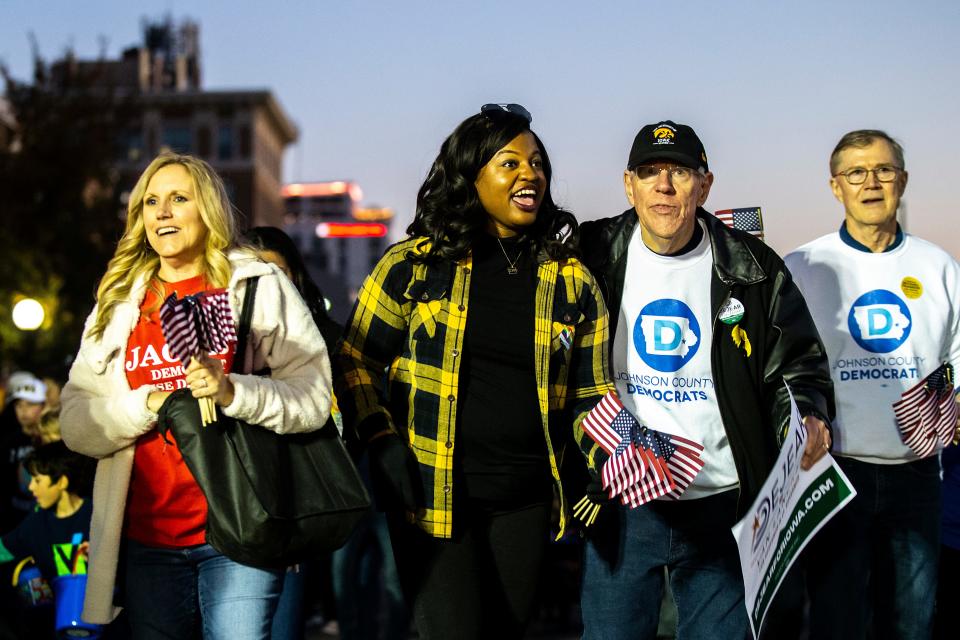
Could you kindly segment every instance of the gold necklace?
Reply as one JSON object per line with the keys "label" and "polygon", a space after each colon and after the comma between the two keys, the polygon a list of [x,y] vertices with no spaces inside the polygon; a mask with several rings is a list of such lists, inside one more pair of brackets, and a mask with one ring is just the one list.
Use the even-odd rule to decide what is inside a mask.
{"label": "gold necklace", "polygon": [[499,237],[497,237],[498,244],[508,264],[507,274],[514,275],[518,273],[517,264],[522,254],[522,248],[515,260],[511,261]]}

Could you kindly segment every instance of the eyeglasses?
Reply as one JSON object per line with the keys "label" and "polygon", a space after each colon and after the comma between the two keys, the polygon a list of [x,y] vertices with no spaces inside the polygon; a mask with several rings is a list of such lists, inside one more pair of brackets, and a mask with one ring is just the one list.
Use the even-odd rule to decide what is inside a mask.
{"label": "eyeglasses", "polygon": [[481,113],[498,112],[503,111],[524,118],[528,124],[532,122],[532,116],[528,110],[520,104],[512,103],[489,103],[482,105],[481,110],[480,108]]}
{"label": "eyeglasses", "polygon": [[859,185],[865,182],[869,173],[873,173],[878,181],[884,183],[889,183],[894,181],[902,170],[901,168],[890,166],[881,166],[870,169],[859,167],[855,167],[843,172],[835,173],[834,177],[839,176],[843,176],[850,185]]}
{"label": "eyeglasses", "polygon": [[633,171],[641,183],[652,183],[657,181],[662,171],[667,171],[670,178],[673,183],[682,184],[687,184],[691,182],[697,171],[688,167],[679,165],[639,165],[633,169]]}

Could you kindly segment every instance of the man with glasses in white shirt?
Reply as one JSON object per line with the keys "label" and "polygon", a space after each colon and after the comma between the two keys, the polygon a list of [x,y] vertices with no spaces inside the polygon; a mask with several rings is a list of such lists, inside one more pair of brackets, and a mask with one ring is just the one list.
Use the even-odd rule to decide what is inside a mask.
{"label": "man with glasses in white shirt", "polygon": [[841,229],[804,245],[786,257],[787,264],[805,296],[826,347],[837,398],[837,415],[833,425],[833,453],[859,493],[815,538],[808,553],[808,589],[811,599],[811,638],[865,638],[871,625],[875,638],[931,638],[940,533],[940,483],[939,446],[921,456],[903,443],[891,404],[944,363],[960,364],[960,265],[940,247],[906,233],[897,222],[897,212],[908,178],[901,145],[882,130],[857,130],[843,136],[830,157],[831,189],[846,211]]}

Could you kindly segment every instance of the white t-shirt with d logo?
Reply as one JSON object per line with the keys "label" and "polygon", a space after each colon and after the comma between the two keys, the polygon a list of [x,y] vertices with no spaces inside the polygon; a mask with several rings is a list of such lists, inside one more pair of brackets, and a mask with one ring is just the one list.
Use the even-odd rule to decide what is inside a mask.
{"label": "white t-shirt with d logo", "polygon": [[892,406],[905,391],[915,386],[945,361],[960,367],[960,266],[947,252],[925,240],[906,234],[899,245],[880,253],[871,253],[849,245],[838,232],[811,241],[784,258],[806,300],[829,357],[837,410],[833,426],[833,453],[875,464],[898,464],[918,459],[915,453],[903,443]]}
{"label": "white t-shirt with d logo", "polygon": [[698,498],[735,488],[738,480],[732,454],[720,416],[711,368],[712,319],[710,311],[710,283],[713,266],[710,240],[706,233],[693,251],[677,257],[661,256],[651,251],[642,243],[639,225],[630,242],[624,287],[614,344],[612,363],[618,393],[625,407],[644,425],[656,430],[689,438],[704,445],[704,467],[680,499]]}

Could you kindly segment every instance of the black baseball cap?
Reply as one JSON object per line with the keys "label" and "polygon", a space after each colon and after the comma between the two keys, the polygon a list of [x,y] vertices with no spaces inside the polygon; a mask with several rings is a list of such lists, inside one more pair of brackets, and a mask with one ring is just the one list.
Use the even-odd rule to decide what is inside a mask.
{"label": "black baseball cap", "polygon": [[668,120],[644,126],[636,136],[630,151],[627,168],[632,169],[646,162],[658,160],[672,160],[691,168],[708,172],[707,157],[702,143],[693,129],[689,126]]}

